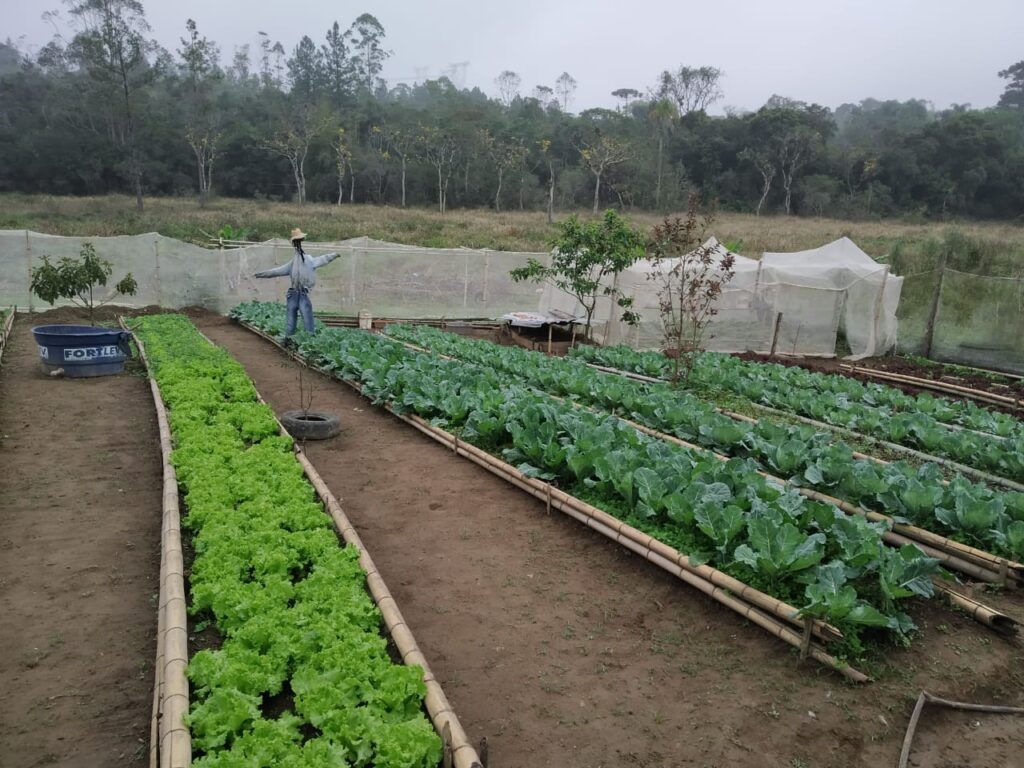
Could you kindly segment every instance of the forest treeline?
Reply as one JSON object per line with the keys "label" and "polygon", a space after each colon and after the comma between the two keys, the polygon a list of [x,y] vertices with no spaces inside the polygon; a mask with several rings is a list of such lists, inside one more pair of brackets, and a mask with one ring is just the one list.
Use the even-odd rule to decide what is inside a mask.
{"label": "forest treeline", "polygon": [[69,5],[68,30],[31,54],[0,43],[0,190],[79,195],[132,191],[141,209],[145,195],[227,196],[408,205],[545,209],[620,207],[662,211],[682,208],[692,192],[728,210],[856,217],[900,215],[1012,219],[1024,215],[1024,61],[992,75],[1006,79],[1005,91],[997,106],[975,110],[966,104],[937,112],[926,101],[863,101],[834,109],[776,96],[756,111],[710,116],[707,109],[723,98],[719,69],[682,65],[614,90],[616,109],[588,108],[575,104],[576,79],[567,71],[550,84],[526,84],[514,70],[496,74],[494,94],[455,86],[455,75],[415,84],[388,84],[381,75],[389,53],[384,27],[370,14],[303,38],[290,49],[261,32],[259,47],[241,46],[227,56],[189,20],[183,20],[181,42],[172,52],[153,42],[140,0],[77,0]]}

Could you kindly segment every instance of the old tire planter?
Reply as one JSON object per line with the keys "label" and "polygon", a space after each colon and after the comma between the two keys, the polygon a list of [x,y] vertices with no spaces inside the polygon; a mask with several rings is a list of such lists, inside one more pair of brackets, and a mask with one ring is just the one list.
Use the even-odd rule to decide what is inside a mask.
{"label": "old tire planter", "polygon": [[316,411],[293,410],[283,413],[280,418],[281,423],[292,437],[298,440],[322,440],[332,438],[340,432],[340,421],[338,417],[332,414]]}

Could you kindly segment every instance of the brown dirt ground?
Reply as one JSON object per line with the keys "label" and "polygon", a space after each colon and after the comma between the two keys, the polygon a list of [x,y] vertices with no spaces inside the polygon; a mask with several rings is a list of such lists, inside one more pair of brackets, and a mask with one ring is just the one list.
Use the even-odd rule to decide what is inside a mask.
{"label": "brown dirt ground", "polygon": [[31,325],[80,319],[72,309],[17,317],[0,373],[0,613],[0,676],[4,691],[0,699],[0,765],[10,768],[51,765],[82,767],[136,765],[147,761],[155,641],[162,475],[156,419],[147,380],[132,374],[92,379],[53,379],[40,370]]}
{"label": "brown dirt ground", "polygon": [[[962,700],[1024,705],[1024,654],[1019,643],[1003,641],[964,616],[930,604],[912,610],[922,632],[910,650],[894,650],[874,669],[880,681],[856,688],[817,665],[800,663],[795,653],[754,626],[604,538],[458,457],[337,383],[318,377],[313,408],[340,414],[344,432],[332,441],[308,444],[306,451],[358,529],[472,739],[487,738],[493,764],[559,766],[764,766],[830,768],[893,765],[919,689]],[[1022,765],[1024,724],[1018,717],[927,711],[919,726],[912,766]],[[193,314],[202,330],[243,364],[264,397],[278,413],[298,406],[297,365],[268,343],[222,318]],[[1021,614],[1022,595],[992,594],[983,599]]]}
{"label": "brown dirt ground", "polygon": [[[864,359],[857,362],[857,366],[949,383],[1004,396],[1021,397],[1024,390],[1024,382],[998,381],[979,375],[972,375],[950,370],[941,364],[933,366],[924,366],[897,356]],[[875,378],[840,368],[841,360],[825,358],[799,358],[780,356],[773,359],[768,356],[754,353],[736,354],[741,359],[762,362],[772,362],[787,366],[798,367],[811,371],[848,377],[866,384],[872,383],[893,387],[912,395],[924,393],[950,400],[968,400],[968,398],[900,382]],[[970,400],[980,407],[1013,415],[1019,418],[1024,417],[1024,412],[1010,406],[1005,407],[981,401]]]}

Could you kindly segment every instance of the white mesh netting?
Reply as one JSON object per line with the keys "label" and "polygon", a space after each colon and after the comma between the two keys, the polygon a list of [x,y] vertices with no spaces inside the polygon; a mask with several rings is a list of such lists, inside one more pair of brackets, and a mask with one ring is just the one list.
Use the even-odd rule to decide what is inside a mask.
{"label": "white mesh netting", "polygon": [[[878,354],[891,349],[896,340],[896,314],[902,281],[872,259],[846,237],[818,249],[788,254],[766,253],[760,261],[734,254],[734,277],[725,285],[709,330],[708,349],[726,352],[770,352],[777,316],[779,321],[776,348],[779,353],[824,356],[835,355],[837,332],[844,331],[853,359]],[[611,299],[601,298],[595,312],[595,337],[603,343],[625,343],[638,349],[657,348],[663,346],[663,330],[659,312],[658,281],[650,277],[657,269],[670,270],[674,263],[664,261],[659,267],[643,259],[619,275],[614,288],[635,300],[633,310],[640,315],[640,322],[632,327],[621,321]],[[542,309],[557,309],[568,312],[581,312],[576,298],[548,286],[542,299]],[[728,251],[712,237],[706,244],[719,261]]]}
{"label": "white mesh netting", "polygon": [[[723,292],[707,346],[718,351],[769,351],[778,317],[777,351],[790,354],[834,355],[837,331],[844,330],[854,357],[883,353],[893,346],[902,278],[894,277],[846,238],[815,250],[791,254],[766,253],[761,261],[736,255],[736,273]],[[512,311],[558,309],[577,313],[577,300],[555,289],[511,281],[508,272],[534,258],[546,263],[550,254],[425,248],[378,241],[363,237],[335,243],[307,243],[304,248],[313,255],[336,250],[341,257],[319,270],[312,298],[316,310],[353,316],[365,310],[375,317],[495,318]],[[138,306],[155,304],[169,308],[200,306],[223,313],[241,302],[255,299],[284,301],[287,279],[255,279],[253,273],[287,262],[293,253],[289,242],[280,240],[215,251],[155,234],[115,237],[61,237],[20,230],[0,230],[0,304],[45,309],[29,292],[31,270],[45,257],[77,257],[84,241],[92,242],[99,256],[113,264],[113,283],[130,270],[140,286],[137,295],[120,301]],[[609,298],[600,299],[594,321],[596,339],[609,343],[625,343],[640,349],[661,347],[663,335],[658,308],[657,284],[648,278],[653,264],[643,260],[619,275],[616,288],[633,298],[641,323],[632,327],[621,322]],[[720,256],[727,251],[713,239],[709,242]]]}

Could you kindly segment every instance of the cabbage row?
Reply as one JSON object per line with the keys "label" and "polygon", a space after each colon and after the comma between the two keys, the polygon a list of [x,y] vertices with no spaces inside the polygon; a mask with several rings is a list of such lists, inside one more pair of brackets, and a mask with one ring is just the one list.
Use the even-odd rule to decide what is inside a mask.
{"label": "cabbage row", "polygon": [[[691,379],[693,386],[729,391],[755,402],[943,457],[1010,479],[1024,481],[1024,425],[1013,417],[976,406],[972,403],[942,399],[926,394],[911,396],[895,388],[877,384],[863,384],[851,378],[808,371],[797,367],[747,361],[728,355],[705,353],[698,357]],[[664,356],[654,352],[640,352],[624,347],[599,348],[584,346],[573,351],[573,357],[655,377],[665,377],[670,363]],[[948,429],[944,424],[958,425],[989,434]]]}
{"label": "cabbage row", "polygon": [[852,449],[832,436],[806,425],[788,426],[761,420],[754,424],[737,421],[715,411],[711,405],[672,387],[601,374],[577,359],[553,358],[514,347],[500,347],[485,341],[467,339],[428,327],[391,325],[387,334],[434,351],[499,369],[545,391],[620,414],[649,427],[701,445],[727,455],[754,459],[762,468],[797,485],[809,487],[945,535],[962,542],[1018,560],[1024,557],[1024,493],[996,491],[958,476],[948,485],[943,485],[940,468],[932,463],[915,468],[901,461],[885,465],[853,457]]}
{"label": "cabbage row", "polygon": [[432,768],[440,762],[441,742],[423,713],[424,683],[421,668],[392,663],[381,630],[381,616],[367,591],[355,548],[342,547],[291,449],[291,440],[280,435],[272,412],[262,403],[241,365],[204,340],[188,320],[176,314],[142,318],[136,332],[145,344],[153,374],[168,406],[175,448],[172,457],[188,510],[182,525],[191,532],[195,555],[189,581],[189,611],[200,623],[212,623],[224,641],[218,649],[195,652],[187,668],[194,694],[187,721],[198,757],[195,768],[226,768],[275,765],[284,768],[355,766]]}
{"label": "cabbage row", "polygon": [[[703,453],[647,437],[610,416],[581,410],[535,389],[510,381],[493,368],[416,353],[389,339],[359,331],[319,328],[316,333],[295,336],[298,354],[340,377],[360,382],[365,395],[400,412],[412,412],[517,466],[523,473],[548,480],[702,562],[708,562],[747,583],[840,627],[848,637],[847,654],[858,655],[863,637],[906,639],[914,625],[899,604],[910,596],[930,596],[938,563],[911,545],[898,550],[883,545],[884,526],[846,515],[830,505],[817,503],[764,478],[750,459],[719,461]],[[231,313],[270,334],[280,334],[285,324],[280,304],[245,304]]]}

